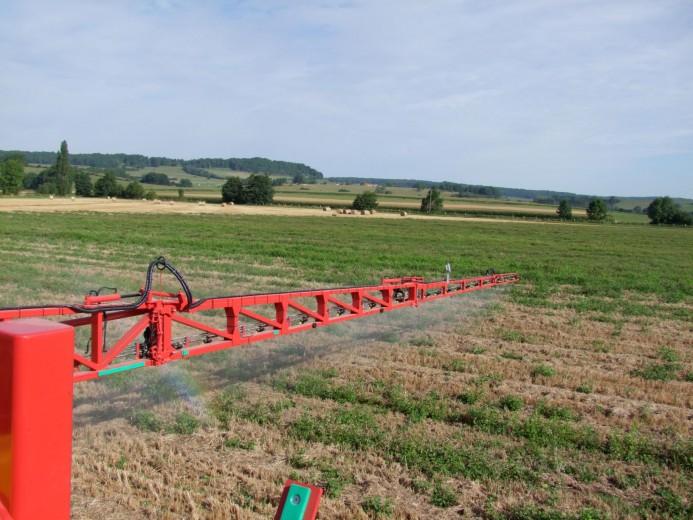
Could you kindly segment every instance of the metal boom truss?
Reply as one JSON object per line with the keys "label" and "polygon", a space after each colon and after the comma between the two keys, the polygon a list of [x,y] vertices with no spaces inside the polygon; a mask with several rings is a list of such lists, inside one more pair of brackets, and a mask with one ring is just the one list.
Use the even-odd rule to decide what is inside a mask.
{"label": "metal boom truss", "polygon": [[[411,307],[439,299],[514,283],[520,279],[517,273],[493,274],[468,278],[427,282],[421,277],[385,278],[377,285],[321,289],[194,299],[182,275],[162,257],[150,264],[145,287],[136,293],[127,295],[113,294],[101,295],[95,292],[85,297],[83,305],[58,305],[0,308],[0,321],[27,318],[65,317],[61,322],[76,328],[87,328],[87,348],[75,346],[73,380],[77,382],[96,379],[100,377],[141,367],[159,365],[303,331],[402,308]],[[183,287],[177,294],[152,290],[152,275],[156,269],[171,271]],[[122,320],[130,320],[117,338],[107,342],[106,330],[110,323]],[[175,338],[174,329],[186,329],[187,334]],[[223,312],[224,325],[220,326],[219,314]],[[137,301],[128,303],[134,297]]]}

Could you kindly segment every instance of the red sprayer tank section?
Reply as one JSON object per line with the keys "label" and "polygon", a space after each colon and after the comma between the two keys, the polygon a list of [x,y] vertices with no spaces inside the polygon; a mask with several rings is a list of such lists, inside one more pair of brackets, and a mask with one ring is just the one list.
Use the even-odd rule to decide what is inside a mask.
{"label": "red sprayer tank section", "polygon": [[29,319],[0,323],[0,500],[14,520],[27,520],[70,517],[70,472],[71,462],[74,331],[72,327],[42,319]]}

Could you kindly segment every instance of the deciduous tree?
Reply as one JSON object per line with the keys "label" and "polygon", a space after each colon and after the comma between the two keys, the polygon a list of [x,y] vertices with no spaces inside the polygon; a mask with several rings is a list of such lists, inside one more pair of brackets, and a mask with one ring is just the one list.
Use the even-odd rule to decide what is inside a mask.
{"label": "deciduous tree", "polygon": [[144,197],[145,191],[143,187],[139,182],[135,181],[131,181],[126,187],[123,192],[123,196],[128,199],[140,199]]}
{"label": "deciduous tree", "polygon": [[606,219],[607,215],[607,209],[606,205],[602,199],[597,198],[590,201],[586,211],[589,220],[594,221],[602,221]]}
{"label": "deciduous tree", "polygon": [[572,219],[572,208],[570,204],[567,200],[564,199],[560,201],[557,211],[558,217],[563,220],[568,220]]}
{"label": "deciduous tree", "polygon": [[115,175],[108,171],[106,174],[97,180],[94,186],[94,193],[96,197],[115,196],[119,196],[122,190],[118,184]]}
{"label": "deciduous tree", "polygon": [[15,195],[19,193],[23,187],[24,171],[24,161],[22,156],[15,155],[5,158],[0,164],[0,189],[4,195]]}
{"label": "deciduous tree", "polygon": [[76,173],[74,178],[75,190],[75,194],[78,196],[87,197],[91,197],[93,194],[93,185],[90,177],[88,173],[80,171]]}
{"label": "deciduous tree", "polygon": [[651,202],[646,211],[649,218],[652,224],[691,225],[692,221],[691,215],[686,213],[669,197],[658,197]]}
{"label": "deciduous tree", "polygon": [[357,195],[352,203],[352,207],[357,210],[373,210],[377,208],[378,204],[377,197],[376,193],[370,191],[366,191],[362,193]]}
{"label": "deciduous tree", "polygon": [[246,203],[251,204],[262,205],[271,204],[273,200],[274,190],[269,175],[253,174],[247,178],[245,183],[246,199]]}
{"label": "deciduous tree", "polygon": [[222,198],[223,202],[232,202],[236,204],[241,204],[246,203],[243,182],[239,177],[230,177],[224,184],[222,187]]}
{"label": "deciduous tree", "polygon": [[428,192],[426,196],[421,199],[421,211],[426,213],[435,212],[439,212],[443,210],[443,200],[439,190],[436,188],[431,188]]}

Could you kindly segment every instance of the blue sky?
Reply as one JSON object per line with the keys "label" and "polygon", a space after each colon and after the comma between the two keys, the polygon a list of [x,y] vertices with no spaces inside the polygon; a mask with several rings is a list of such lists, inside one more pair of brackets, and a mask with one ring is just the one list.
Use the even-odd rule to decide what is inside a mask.
{"label": "blue sky", "polygon": [[63,1],[3,0],[0,6],[0,149],[54,150],[64,137],[74,152],[124,152],[185,158],[262,156],[308,163],[327,175],[415,178],[611,195],[668,195],[693,197],[693,2],[668,0],[389,1],[231,1],[139,0]]}

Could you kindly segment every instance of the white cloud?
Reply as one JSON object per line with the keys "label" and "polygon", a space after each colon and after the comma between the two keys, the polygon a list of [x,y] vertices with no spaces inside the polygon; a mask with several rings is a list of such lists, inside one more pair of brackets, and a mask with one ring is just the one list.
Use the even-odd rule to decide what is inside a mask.
{"label": "white cloud", "polygon": [[568,1],[476,2],[382,0],[377,2],[277,1],[64,1],[58,10],[51,1],[12,1],[0,5],[0,97],[0,148],[53,149],[65,137],[75,151],[127,152],[185,157],[258,155],[305,162],[329,174],[443,179],[499,185],[558,189],[592,193],[693,195],[693,8],[687,1]]}

